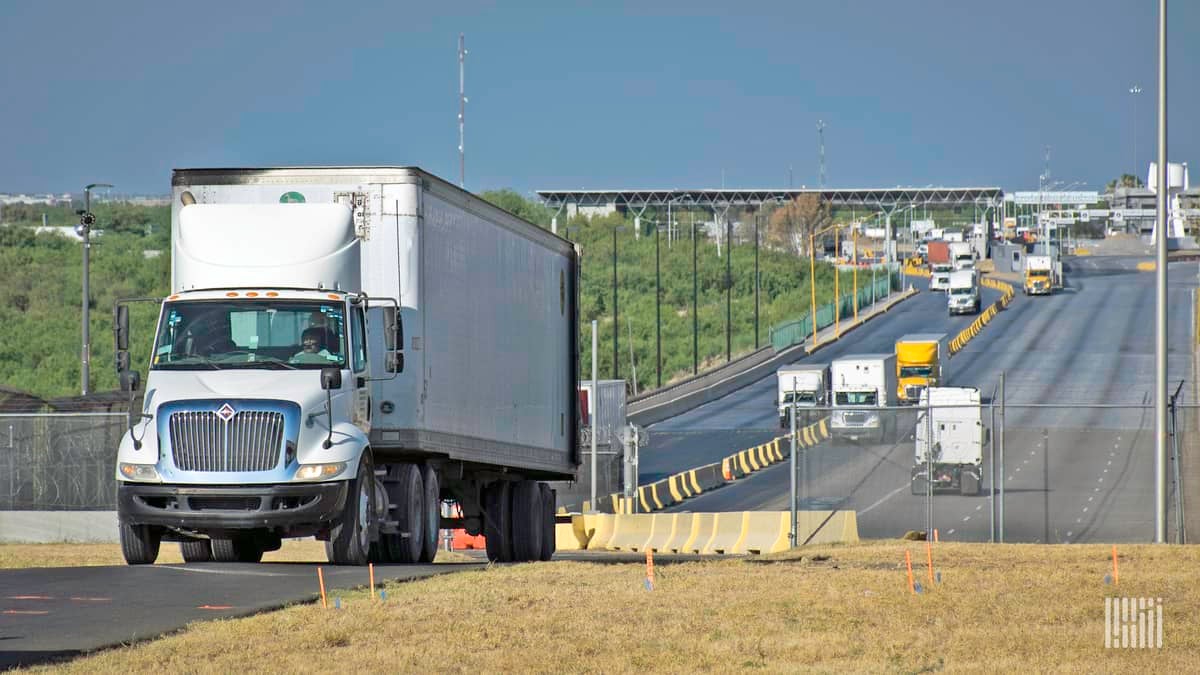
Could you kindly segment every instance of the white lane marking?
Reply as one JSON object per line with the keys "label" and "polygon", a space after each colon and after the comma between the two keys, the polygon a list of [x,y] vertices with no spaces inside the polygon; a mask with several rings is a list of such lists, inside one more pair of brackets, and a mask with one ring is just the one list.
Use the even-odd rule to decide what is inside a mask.
{"label": "white lane marking", "polygon": [[1077,523],[1081,523],[1082,522],[1082,518],[1080,517],[1081,518],[1077,518]]}
{"label": "white lane marking", "polygon": [[1068,540],[1073,534],[1073,532],[1072,531],[1068,531],[1066,536],[1067,536]]}
{"label": "white lane marking", "polygon": [[1088,501],[1091,502],[1094,500],[1094,496],[1089,496]]}
{"label": "white lane marking", "polygon": [[1112,462],[1112,460],[1109,460],[1107,463],[1108,466],[1111,466]]}
{"label": "white lane marking", "polygon": [[1012,481],[1014,478],[1014,476],[1010,475],[1008,478],[1009,481]]}
{"label": "white lane marking", "polygon": [[982,505],[978,505],[976,508],[976,511],[980,511],[982,509]]}
{"label": "white lane marking", "polygon": [[1026,459],[1024,461],[1023,459],[1023,464],[1028,464],[1030,460]]}
{"label": "white lane marking", "polygon": [[904,490],[910,488],[910,486],[902,486],[887,494],[871,505],[858,512],[861,514],[866,513],[881,505],[892,497]]}
{"label": "white lane marking", "polygon": [[209,569],[187,566],[178,566],[152,565],[152,569],[174,570],[183,572],[200,573],[240,576],[265,577],[290,577],[295,575],[283,573],[274,573],[242,571],[226,569]]}
{"label": "white lane marking", "polygon": [[964,523],[965,522],[969,521],[971,516],[967,515],[969,516],[966,516],[962,519]]}
{"label": "white lane marking", "polygon": [[955,531],[956,530],[952,528],[947,531],[947,534],[953,534]]}
{"label": "white lane marking", "polygon": [[1095,489],[1094,487],[1094,492],[1099,492],[1101,488],[1097,487]]}
{"label": "white lane marking", "polygon": [[1017,472],[1019,472],[1021,469],[1021,467],[1018,467],[1014,470]]}
{"label": "white lane marking", "polygon": [[1099,477],[1101,478],[1098,478],[1098,482],[1103,482],[1103,477]]}
{"label": "white lane marking", "polygon": [[1106,467],[1103,471],[1103,473],[1107,473],[1108,471],[1108,470]]}

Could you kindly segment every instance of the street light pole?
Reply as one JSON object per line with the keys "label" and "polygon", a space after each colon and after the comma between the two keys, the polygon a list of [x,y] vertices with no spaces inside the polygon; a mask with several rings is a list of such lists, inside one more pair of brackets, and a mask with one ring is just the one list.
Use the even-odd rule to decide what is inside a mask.
{"label": "street light pole", "polygon": [[90,228],[95,224],[95,219],[90,210],[90,194],[91,190],[98,187],[111,188],[112,184],[94,183],[85,186],[85,204],[79,225],[77,229],[82,239],[82,321],[81,336],[82,340],[81,357],[81,393],[85,396],[89,394],[90,386],[90,255]]}
{"label": "street light pole", "polygon": [[1167,521],[1167,494],[1166,485],[1167,451],[1167,239],[1169,234],[1168,203],[1170,196],[1167,145],[1167,65],[1166,0],[1160,0],[1158,30],[1158,75],[1157,200],[1156,209],[1157,217],[1155,245],[1156,251],[1155,410],[1155,456],[1154,467],[1155,489],[1155,543],[1166,543]]}
{"label": "street light pole", "polygon": [[693,304],[692,308],[693,326],[693,375],[698,374],[698,297],[697,248],[697,239],[694,218],[694,212],[690,216],[690,224],[693,253],[692,259],[693,267]]}
{"label": "street light pole", "polygon": [[732,281],[731,265],[732,251],[732,241],[731,237],[732,229],[730,220],[726,219],[726,276],[725,274],[727,297],[726,334],[726,358],[727,364],[731,359],[731,303]]}
{"label": "street light pole", "polygon": [[1133,158],[1134,168],[1133,175],[1135,179],[1135,187],[1139,171],[1137,159],[1137,133],[1138,129],[1137,122],[1137,106],[1138,94],[1142,93],[1142,88],[1136,84],[1129,89],[1129,93],[1132,95],[1133,101]]}
{"label": "street light pole", "polygon": [[656,380],[658,389],[662,387],[661,330],[661,301],[660,278],[660,229],[657,223],[655,225],[655,265],[656,283],[655,287],[656,293],[655,301],[656,313],[656,357],[657,375]]}
{"label": "street light pole", "polygon": [[759,214],[756,213],[755,218],[754,274],[754,291],[755,295],[754,310],[754,321],[755,349],[759,349],[760,337],[760,283],[759,260]]}
{"label": "street light pole", "polygon": [[613,380],[619,379],[618,350],[619,336],[617,276],[618,272],[617,263],[617,228],[614,228],[612,234],[613,238],[612,251],[613,272],[612,283],[613,311]]}
{"label": "street light pole", "polygon": [[815,349],[818,340],[816,306],[815,283],[815,233],[810,233],[810,245],[809,249],[810,265],[810,283],[811,299],[810,322],[812,326],[812,336],[813,340],[812,345]]}

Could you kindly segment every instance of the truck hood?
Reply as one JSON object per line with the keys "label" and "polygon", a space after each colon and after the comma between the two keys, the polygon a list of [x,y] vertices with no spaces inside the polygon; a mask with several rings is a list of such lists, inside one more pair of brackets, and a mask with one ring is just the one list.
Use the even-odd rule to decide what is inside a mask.
{"label": "truck hood", "polygon": [[[252,370],[232,370],[178,371],[152,370],[147,378],[144,410],[152,414],[162,404],[171,401],[199,399],[230,398],[282,400],[296,402],[305,413],[315,407],[324,408],[325,392],[320,388],[319,370],[280,371]],[[335,399],[342,392],[334,391]],[[349,373],[344,373],[345,382]]]}

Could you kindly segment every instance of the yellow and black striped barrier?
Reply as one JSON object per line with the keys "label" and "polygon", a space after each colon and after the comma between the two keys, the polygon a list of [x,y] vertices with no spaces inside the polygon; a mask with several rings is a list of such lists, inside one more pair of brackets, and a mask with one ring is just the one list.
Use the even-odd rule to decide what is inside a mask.
{"label": "yellow and black striped barrier", "polygon": [[984,286],[1001,292],[1001,297],[980,314],[968,327],[958,333],[950,342],[951,355],[957,353],[972,339],[981,332],[984,327],[1004,308],[1010,303],[1015,294],[1013,286],[1005,282],[990,278],[983,278],[980,283]]}

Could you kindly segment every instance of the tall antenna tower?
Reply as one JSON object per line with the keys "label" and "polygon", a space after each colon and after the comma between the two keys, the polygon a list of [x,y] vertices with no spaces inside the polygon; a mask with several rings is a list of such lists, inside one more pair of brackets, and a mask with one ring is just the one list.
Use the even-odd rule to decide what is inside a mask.
{"label": "tall antenna tower", "polygon": [[819,179],[818,184],[820,188],[824,187],[826,174],[825,169],[825,150],[823,133],[826,126],[823,120],[818,120],[817,127],[819,146]]}
{"label": "tall antenna tower", "polygon": [[459,143],[458,147],[460,158],[460,187],[465,189],[465,105],[467,101],[465,94],[465,57],[467,53],[465,46],[465,35],[460,32],[458,50],[459,71],[460,79],[460,110],[458,115],[459,137]]}

